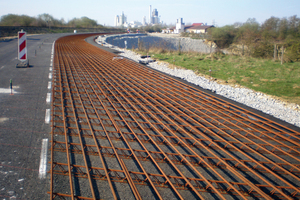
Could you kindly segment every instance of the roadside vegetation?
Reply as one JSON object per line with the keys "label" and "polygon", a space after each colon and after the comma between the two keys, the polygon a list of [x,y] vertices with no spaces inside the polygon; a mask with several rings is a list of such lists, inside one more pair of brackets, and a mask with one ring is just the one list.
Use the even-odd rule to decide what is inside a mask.
{"label": "roadside vegetation", "polygon": [[[235,86],[243,86],[278,98],[286,102],[300,104],[300,19],[296,16],[290,16],[292,17],[279,19],[275,17],[268,18],[263,24],[259,24],[255,19],[249,19],[244,23],[237,23],[222,27],[211,28],[207,34],[183,33],[181,37],[190,37],[196,39],[204,39],[215,43],[217,47],[215,52],[211,54],[205,54],[190,52],[170,51],[164,48],[137,49],[138,53],[151,55],[156,60],[169,63],[171,67],[178,67],[192,70],[196,73],[205,77],[223,84],[229,84]],[[222,53],[227,51],[227,54]]]}
{"label": "roadside vegetation", "polygon": [[156,25],[152,26],[153,25],[149,26],[150,25],[144,27],[143,26],[141,30],[149,33],[158,32],[159,34],[162,30],[162,28],[166,28],[160,25]]}
{"label": "roadside vegetation", "polygon": [[[63,19],[56,19],[51,15],[44,13],[45,14],[41,14],[36,17],[32,17],[25,15],[19,15],[13,14],[3,15],[0,19],[0,26],[25,26],[46,27],[70,27],[79,29],[80,28],[104,28],[104,26],[100,24],[99,24],[94,20],[87,17],[75,18],[72,19],[67,22],[62,18]],[[155,25],[153,26],[147,26],[140,28],[139,27],[140,31],[149,32],[161,32],[163,27],[164,29],[165,27],[161,25]],[[52,30],[52,32],[55,31],[59,31],[58,29],[56,30]],[[124,31],[127,28],[123,27]]]}
{"label": "roadside vegetation", "polygon": [[48,27],[67,27],[84,28],[88,28],[103,27],[102,25],[98,25],[96,21],[87,17],[75,18],[67,22],[63,19],[56,19],[52,16],[48,14],[44,13],[45,14],[41,14],[36,17],[31,17],[26,15],[22,15],[10,14],[2,16],[0,20],[0,26],[27,26]]}
{"label": "roadside vegetation", "polygon": [[190,53],[167,51],[160,48],[152,48],[147,51],[143,50],[135,50],[136,52],[144,55],[148,53],[154,59],[168,63],[170,67],[177,67],[188,69],[194,71],[195,73],[222,84],[229,84],[235,86],[242,86],[274,96],[286,102],[300,104],[300,62],[294,62],[284,63],[282,66],[280,61],[275,62],[269,59],[261,58],[257,58],[246,56],[226,55],[221,52],[217,52],[212,54],[205,54],[188,52]]}
{"label": "roadside vegetation", "polygon": [[34,34],[57,33],[72,33],[75,29],[78,33],[87,32],[98,32],[102,31],[113,32],[123,32],[124,30],[117,29],[115,28],[111,28],[105,27],[99,24],[94,20],[87,17],[75,18],[72,19],[67,22],[63,19],[56,19],[52,16],[48,14],[41,14],[36,17],[32,17],[25,15],[21,15],[9,14],[1,17],[0,20],[0,40],[9,37],[15,37],[18,31],[22,29],[26,31],[29,34]]}
{"label": "roadside vegetation", "polygon": [[183,33],[182,37],[190,37],[196,39],[206,39],[214,42],[218,48],[225,49],[232,54],[244,56],[249,56],[259,58],[275,59],[281,56],[283,51],[283,58],[284,62],[296,62],[300,61],[300,19],[295,15],[288,18],[283,18],[271,17],[261,24],[259,23],[253,18],[248,19],[245,23],[238,22],[234,24],[221,27],[210,28],[207,34]]}

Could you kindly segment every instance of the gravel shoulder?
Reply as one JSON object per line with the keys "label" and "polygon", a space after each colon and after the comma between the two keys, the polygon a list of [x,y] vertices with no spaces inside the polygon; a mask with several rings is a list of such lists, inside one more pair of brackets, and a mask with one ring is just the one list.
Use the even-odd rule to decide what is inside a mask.
{"label": "gravel shoulder", "polygon": [[[254,91],[244,87],[236,86],[224,85],[195,74],[193,71],[184,69],[176,68],[170,68],[169,63],[157,62],[150,62],[147,66],[170,75],[180,78],[186,81],[211,91],[217,94],[232,100],[243,104],[279,119],[287,122],[295,126],[300,127],[300,105],[291,104],[281,101],[263,93]],[[99,37],[97,40],[98,44],[108,47],[121,52],[123,52],[118,55],[128,58],[137,62],[141,60],[141,56],[129,50],[117,47],[107,43],[106,37]]]}

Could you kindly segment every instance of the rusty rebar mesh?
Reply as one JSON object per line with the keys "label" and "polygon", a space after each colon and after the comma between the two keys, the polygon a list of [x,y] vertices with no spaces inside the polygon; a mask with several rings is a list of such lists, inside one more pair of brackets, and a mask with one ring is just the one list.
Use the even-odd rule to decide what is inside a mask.
{"label": "rusty rebar mesh", "polygon": [[254,113],[199,90],[184,83],[126,59],[112,59],[115,55],[88,44],[83,39],[92,35],[74,35],[58,39],[55,44],[52,109],[51,177],[50,199],[192,199],[296,199],[300,197],[300,152],[299,133]]}

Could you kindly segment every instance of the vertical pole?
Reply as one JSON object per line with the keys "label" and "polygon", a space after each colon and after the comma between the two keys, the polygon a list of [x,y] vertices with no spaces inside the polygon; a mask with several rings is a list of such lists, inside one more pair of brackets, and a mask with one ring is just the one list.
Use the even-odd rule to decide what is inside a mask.
{"label": "vertical pole", "polygon": [[281,66],[283,64],[283,60],[284,50],[284,46],[282,46],[282,50],[281,59]]}
{"label": "vertical pole", "polygon": [[10,79],[10,83],[11,95],[13,95],[12,88],[12,79]]}
{"label": "vertical pole", "polygon": [[276,61],[277,55],[277,48],[275,43],[274,45],[274,61]]}
{"label": "vertical pole", "polygon": [[244,44],[242,44],[242,56],[244,56]]}
{"label": "vertical pole", "polygon": [[181,52],[181,43],[179,38],[178,52],[180,53],[178,53],[180,56]]}

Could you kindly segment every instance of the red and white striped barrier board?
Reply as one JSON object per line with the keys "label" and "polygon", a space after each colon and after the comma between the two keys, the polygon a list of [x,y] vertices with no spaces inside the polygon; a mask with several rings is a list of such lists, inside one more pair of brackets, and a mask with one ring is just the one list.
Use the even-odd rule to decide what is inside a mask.
{"label": "red and white striped barrier board", "polygon": [[21,61],[26,61],[27,59],[27,50],[26,35],[26,31],[25,33],[22,29],[22,31],[18,32],[18,59]]}

